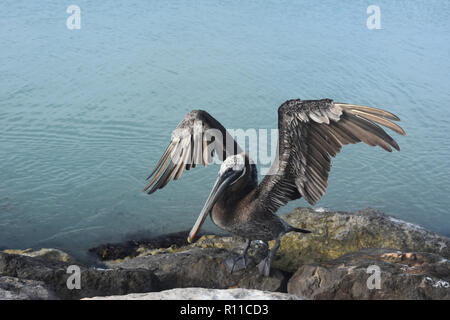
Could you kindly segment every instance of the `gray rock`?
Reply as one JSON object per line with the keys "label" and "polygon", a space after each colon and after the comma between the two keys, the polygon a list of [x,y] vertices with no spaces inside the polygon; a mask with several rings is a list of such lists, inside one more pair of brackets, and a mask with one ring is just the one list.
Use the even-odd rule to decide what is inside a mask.
{"label": "gray rock", "polygon": [[31,280],[42,281],[61,299],[79,299],[83,297],[89,297],[101,295],[116,295],[139,292],[149,292],[159,290],[159,282],[156,276],[151,271],[142,269],[138,270],[123,270],[119,269],[113,270],[106,270],[91,268],[80,266],[81,276],[81,289],[68,289],[67,281],[71,274],[66,273],[70,264],[62,262],[29,257],[20,255],[0,253],[0,275],[14,277]]}
{"label": "gray rock", "polygon": [[335,259],[349,252],[355,252],[365,248],[387,248],[408,251],[415,251],[435,253],[445,258],[450,258],[450,241],[448,237],[438,235],[421,227],[386,215],[373,209],[366,209],[356,213],[324,211],[320,212],[305,208],[298,208],[283,217],[286,221],[294,226],[314,231],[310,234],[289,233],[283,237],[279,251],[274,260],[274,267],[287,271],[295,272],[299,266],[310,263],[328,261]]}
{"label": "gray rock", "polygon": [[132,294],[118,296],[96,297],[90,298],[86,298],[86,300],[303,300],[304,298],[289,294],[274,292],[249,289],[236,288],[232,289],[217,289],[195,288],[177,288],[159,292]]}
{"label": "gray rock", "polygon": [[[109,270],[90,268],[80,264],[81,274],[81,290],[68,290],[66,283],[68,278],[67,267],[76,263],[59,250],[43,249],[38,251],[22,250],[16,254],[0,253],[0,275],[41,282],[59,298],[70,299],[99,296],[111,296],[141,293],[177,288],[189,288],[196,287],[216,289],[239,288],[287,292],[313,299],[448,299],[449,273],[450,240],[412,224],[390,217],[371,209],[367,209],[357,213],[322,211],[298,208],[284,217],[291,225],[312,230],[312,234],[289,233],[282,238],[282,243],[273,265],[273,271],[271,277],[261,277],[255,265],[267,254],[267,247],[254,241],[249,251],[250,262],[247,269],[231,273],[222,262],[232,254],[236,256],[243,248],[243,240],[235,237],[203,236],[195,243],[187,245],[181,240],[173,245],[165,239],[163,248],[156,248],[153,242],[137,242],[124,248],[116,245],[101,246],[97,253],[104,258],[125,258],[105,262]],[[380,266],[382,273],[382,290],[368,290],[366,283],[368,276],[367,267],[372,264]],[[0,287],[5,297],[21,297],[20,290],[8,290]],[[380,249],[359,250],[366,248],[386,248]],[[288,279],[295,271],[293,276],[287,285]],[[129,297],[147,297],[138,295]]]}
{"label": "gray rock", "polygon": [[[420,252],[404,252],[387,249],[365,249],[358,252],[350,253],[332,261],[301,266],[289,281],[288,286],[289,293],[306,297],[310,299],[434,299],[439,300],[450,299],[450,261],[436,254]],[[376,265],[380,271],[379,290],[374,279],[374,271],[368,268]]]}
{"label": "gray rock", "polygon": [[270,291],[285,291],[287,280],[286,276],[278,270],[273,270],[271,277],[260,277],[256,264],[262,257],[250,254],[250,262],[248,267],[244,270],[236,271],[232,273],[224,266],[223,261],[232,253],[226,249],[212,248],[193,248],[188,250],[174,253],[170,253],[142,256],[117,262],[105,262],[109,267],[114,268],[134,269],[141,268],[153,271],[160,281],[161,289],[181,288],[192,287],[217,288],[226,288],[235,287],[256,289]]}
{"label": "gray rock", "polygon": [[57,299],[56,295],[41,281],[28,280],[20,279],[12,277],[4,276],[0,276],[0,300],[52,300]]}

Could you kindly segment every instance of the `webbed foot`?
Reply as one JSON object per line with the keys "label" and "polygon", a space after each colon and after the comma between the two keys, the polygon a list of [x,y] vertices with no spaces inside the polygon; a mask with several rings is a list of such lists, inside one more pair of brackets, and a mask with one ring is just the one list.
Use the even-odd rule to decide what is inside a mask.
{"label": "webbed foot", "polygon": [[276,239],[274,247],[272,249],[266,257],[258,264],[258,269],[261,275],[266,277],[270,276],[270,271],[272,262],[277,251],[280,245],[280,241],[282,236],[283,236],[284,232],[278,235]]}
{"label": "webbed foot", "polygon": [[224,262],[224,264],[230,272],[231,273],[245,269],[246,269],[249,264],[249,258],[245,255],[240,256],[236,257],[237,256],[230,255]]}
{"label": "webbed foot", "polygon": [[260,275],[268,277],[269,275],[270,277],[271,260],[269,256],[265,258],[257,265]]}

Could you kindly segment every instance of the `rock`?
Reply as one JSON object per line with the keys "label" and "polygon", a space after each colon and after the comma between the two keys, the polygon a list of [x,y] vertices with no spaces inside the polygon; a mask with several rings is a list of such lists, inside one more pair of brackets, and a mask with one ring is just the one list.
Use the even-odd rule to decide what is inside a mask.
{"label": "rock", "polygon": [[36,251],[30,248],[23,250],[17,249],[19,250],[11,249],[3,250],[4,253],[17,254],[32,257],[38,257],[42,259],[65,262],[75,264],[78,262],[68,254],[58,249],[48,248],[43,248]]}
{"label": "rock", "polygon": [[149,292],[159,290],[159,282],[156,276],[151,271],[142,269],[138,270],[131,269],[127,270],[111,270],[90,268],[80,265],[80,269],[81,289],[68,289],[67,281],[71,274],[66,273],[70,264],[58,261],[44,259],[12,254],[0,253],[0,275],[14,277],[31,280],[42,281],[61,299],[79,299],[83,297],[89,297],[103,295],[118,295],[139,292]]}
{"label": "rock", "polygon": [[406,251],[416,251],[436,253],[446,258],[450,258],[450,239],[426,230],[419,226],[388,216],[373,209],[366,209],[356,213],[338,212],[320,210],[320,212],[305,208],[297,208],[282,218],[294,226],[314,231],[310,234],[301,234],[292,232],[285,235],[282,239],[280,248],[272,266],[285,271],[294,272],[302,265],[317,262],[329,261],[350,252],[354,252],[366,248],[388,248]]}
{"label": "rock", "polygon": [[[138,253],[138,256],[143,256],[168,253],[175,253],[185,251],[196,248],[203,248],[201,249],[211,248],[226,249],[231,252],[240,250],[244,247],[245,239],[239,237],[208,235],[200,236],[197,241],[193,243],[181,246],[175,245],[167,247],[157,248],[150,248],[142,246],[137,249]],[[267,250],[267,245],[260,241],[254,241],[249,249],[248,254],[250,256],[256,257],[257,260],[261,260],[266,254]]]}
{"label": "rock", "polygon": [[261,277],[255,263],[260,261],[265,254],[267,248],[257,248],[258,244],[254,244],[249,251],[249,256],[250,260],[249,265],[245,270],[236,271],[232,273],[224,266],[223,261],[232,253],[226,249],[214,248],[192,248],[188,250],[179,252],[141,256],[121,261],[117,261],[105,262],[109,267],[113,268],[136,269],[141,268],[153,271],[160,281],[161,289],[183,288],[188,287],[221,288],[219,289],[234,287],[247,288],[271,291],[286,291],[286,286],[287,280],[286,275],[278,270],[273,270],[271,277]]}
{"label": "rock", "polygon": [[231,289],[217,289],[195,288],[177,288],[159,292],[132,294],[117,296],[95,297],[85,299],[88,300],[303,300],[304,298],[293,295],[282,293],[249,289],[243,289],[239,288]]}
{"label": "rock", "polygon": [[[303,296],[311,299],[434,299],[439,300],[450,299],[450,261],[436,254],[421,252],[403,252],[390,249],[364,249],[357,252],[347,254],[335,260],[327,262],[304,265],[300,267],[288,283],[288,293]],[[374,276],[373,266],[379,267],[380,273],[379,289],[376,288],[376,282]]]}
{"label": "rock", "polygon": [[17,278],[5,276],[0,276],[0,300],[54,300],[58,298],[55,295],[43,282],[39,281],[19,279]]}
{"label": "rock", "polygon": [[190,230],[161,235],[154,237],[135,240],[130,240],[123,243],[107,244],[102,245],[89,249],[89,252],[93,253],[103,260],[114,260],[134,257],[139,255],[152,254],[160,251],[163,252],[175,252],[179,248],[183,248],[180,250],[186,250],[190,247],[187,241],[187,238]]}
{"label": "rock", "polygon": [[[433,233],[413,224],[391,217],[372,209],[366,209],[356,213],[336,212],[329,210],[320,210],[316,211],[306,208],[296,208],[289,214],[282,216],[286,221],[295,226],[312,230],[311,234],[288,233],[282,239],[280,248],[274,260],[273,266],[288,273],[293,273],[303,264],[333,260],[346,253],[353,252],[366,248],[387,248],[410,251],[420,251],[436,253],[446,258],[450,258],[450,239]],[[148,244],[144,241],[139,241],[129,256],[109,254],[116,251],[120,252],[120,244],[111,247],[104,256],[110,259],[181,252],[195,248],[221,248],[231,250],[243,247],[244,240],[240,238],[209,235],[200,237],[197,242],[190,244],[185,243],[185,233],[175,233],[171,238],[169,234],[167,239],[173,238],[178,239],[172,246],[170,241],[152,243]],[[164,244],[164,247],[155,247],[159,244]],[[273,246],[273,241],[269,244]]]}
{"label": "rock", "polygon": [[[412,224],[385,215],[370,208],[356,213],[320,211],[299,208],[282,218],[295,226],[312,230],[312,234],[289,233],[282,238],[282,243],[274,262],[271,277],[261,277],[255,265],[267,254],[267,247],[263,242],[253,241],[249,251],[250,260],[247,269],[231,272],[222,264],[230,255],[237,256],[242,250],[245,241],[241,238],[210,235],[201,237],[193,244],[186,244],[186,232],[167,235],[156,239],[131,241],[121,244],[100,246],[91,250],[102,258],[109,269],[91,268],[77,263],[65,253],[55,249],[27,250],[0,252],[0,276],[5,276],[41,282],[59,298],[65,299],[145,293],[176,288],[251,289],[275,292],[287,292],[289,277],[295,272],[289,283],[290,293],[314,299],[396,299],[414,299],[419,298],[448,299],[449,281],[447,260],[450,256],[450,240]],[[367,267],[372,264],[380,266],[383,278],[381,290],[368,290],[366,284],[368,276]],[[69,276],[67,269],[70,264],[79,265],[81,272],[81,290],[69,290],[66,283]],[[20,296],[20,290],[7,290],[0,287],[5,296],[11,297]]]}
{"label": "rock", "polygon": [[354,252],[365,248],[390,248],[402,250],[434,252],[446,257],[450,256],[449,246],[450,242],[448,238],[437,235],[418,226],[398,220],[371,209],[367,209],[354,214],[350,213],[321,210],[317,212],[310,209],[299,208],[284,217],[291,225],[315,231],[311,234],[289,233],[283,237],[281,246],[273,264],[274,269],[273,276],[269,278],[260,277],[254,265],[265,256],[268,248],[254,241],[248,255],[255,258],[247,270],[232,274],[224,267],[222,262],[233,251],[237,252],[244,246],[244,240],[240,238],[211,235],[200,237],[198,241],[188,245],[184,241],[185,234],[177,233],[180,241],[171,246],[169,241],[160,249],[140,241],[132,256],[105,263],[112,268],[145,268],[154,271],[161,281],[162,290],[180,287],[191,287],[220,288],[239,287],[275,291],[285,291],[286,278],[304,264],[330,261],[350,252]]}

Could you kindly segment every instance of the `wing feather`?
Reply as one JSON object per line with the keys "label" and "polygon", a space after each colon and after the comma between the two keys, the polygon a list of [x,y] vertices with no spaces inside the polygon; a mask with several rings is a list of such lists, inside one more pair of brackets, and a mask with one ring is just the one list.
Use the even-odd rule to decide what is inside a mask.
{"label": "wing feather", "polygon": [[188,113],[173,132],[171,141],[156,165],[147,179],[151,179],[143,191],[147,191],[150,194],[166,186],[172,180],[176,180],[180,178],[185,170],[189,170],[200,164],[204,166],[211,162],[214,153],[222,160],[232,154],[236,154],[242,152],[241,148],[221,124],[208,113],[202,110],[194,110]]}
{"label": "wing feather", "polygon": [[363,142],[371,146],[378,146],[391,153],[391,147],[400,150],[397,142],[378,125],[384,126],[400,134],[405,135],[405,131],[391,120],[396,121],[400,120],[396,115],[381,109],[350,104],[336,103],[329,99],[304,101],[300,100],[290,100],[281,105],[278,111],[278,121],[279,135],[278,150],[279,158],[269,171],[276,174],[266,175],[257,190],[257,197],[261,206],[273,212],[289,201],[303,197],[313,206],[325,194],[328,183],[328,177],[331,166],[331,157],[335,157],[341,150],[344,145]]}

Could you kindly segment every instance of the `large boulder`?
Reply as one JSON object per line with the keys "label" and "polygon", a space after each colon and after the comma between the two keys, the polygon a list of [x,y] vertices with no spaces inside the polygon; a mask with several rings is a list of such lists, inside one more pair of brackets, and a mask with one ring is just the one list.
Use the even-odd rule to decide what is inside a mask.
{"label": "large boulder", "polygon": [[321,263],[308,264],[300,267],[289,281],[288,286],[288,292],[295,295],[304,296],[310,299],[434,299],[438,300],[450,299],[450,261],[436,254],[420,252],[404,252],[388,249],[364,249],[357,252],[346,254],[335,260]]}
{"label": "large boulder", "polygon": [[191,287],[217,288],[221,289],[233,287],[247,288],[271,291],[286,291],[287,276],[279,270],[273,270],[271,277],[264,277],[260,275],[256,265],[262,258],[267,250],[267,247],[255,248],[259,244],[254,244],[249,252],[249,264],[246,269],[238,270],[231,273],[230,270],[225,267],[224,262],[230,255],[237,256],[238,254],[222,248],[200,248],[196,247],[177,252],[142,255],[137,257],[123,260],[105,262],[107,266],[111,268],[132,269],[147,269],[152,271],[159,278],[161,289],[183,288]]}
{"label": "large boulder", "polygon": [[317,262],[329,261],[350,252],[354,252],[366,248],[387,248],[408,251],[415,251],[435,253],[445,258],[450,258],[450,239],[427,230],[421,227],[386,215],[373,209],[366,209],[356,213],[338,212],[324,210],[316,211],[306,208],[297,208],[282,218],[292,225],[314,231],[310,234],[288,233],[282,239],[280,248],[275,258],[273,266],[282,270],[294,272],[302,265]]}
{"label": "large boulder", "polygon": [[5,276],[0,276],[0,300],[53,300],[57,299],[56,295],[41,281],[28,280]]}
{"label": "large boulder", "polygon": [[175,289],[165,290],[160,292],[144,293],[131,294],[119,296],[112,296],[100,297],[86,298],[86,300],[303,300],[304,298],[289,294],[283,293],[249,289],[236,288],[230,289],[218,289],[196,288],[177,288]]}
{"label": "large boulder", "polygon": [[41,281],[54,292],[57,297],[63,299],[79,299],[83,297],[89,297],[103,295],[118,295],[139,292],[149,292],[159,290],[159,281],[152,271],[143,269],[137,270],[132,269],[126,270],[110,270],[106,269],[90,268],[79,265],[81,289],[69,289],[67,282],[72,273],[68,273],[68,269],[70,264],[58,261],[37,258],[14,254],[0,253],[0,275],[30,280]]}

